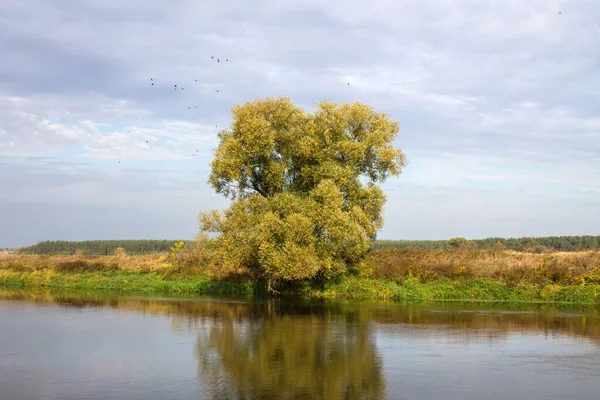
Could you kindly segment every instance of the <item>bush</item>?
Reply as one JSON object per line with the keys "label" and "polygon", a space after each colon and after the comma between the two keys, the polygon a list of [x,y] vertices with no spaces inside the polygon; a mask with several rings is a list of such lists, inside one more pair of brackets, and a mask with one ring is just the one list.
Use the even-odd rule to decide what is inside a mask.
{"label": "bush", "polygon": [[457,238],[453,238],[449,239],[448,243],[450,247],[455,248],[466,248],[470,247],[468,240],[462,237],[455,237]]}

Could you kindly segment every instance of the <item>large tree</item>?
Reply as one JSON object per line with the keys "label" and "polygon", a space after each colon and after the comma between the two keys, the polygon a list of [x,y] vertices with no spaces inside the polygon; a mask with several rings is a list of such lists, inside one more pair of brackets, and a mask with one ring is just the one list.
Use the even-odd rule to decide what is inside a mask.
{"label": "large tree", "polygon": [[209,241],[213,264],[224,274],[248,271],[270,283],[333,275],[346,271],[348,265],[358,265],[382,225],[382,210],[386,197],[377,185],[391,176],[399,175],[405,163],[404,153],[392,145],[400,125],[362,103],[338,104],[326,101],[320,103],[314,113],[307,113],[286,98],[267,98],[237,106],[232,110],[233,122],[230,128],[219,132],[220,143],[215,152],[209,182],[216,191],[234,200],[233,205],[223,213],[217,212],[201,213],[200,220],[202,232],[220,232],[216,239]]}

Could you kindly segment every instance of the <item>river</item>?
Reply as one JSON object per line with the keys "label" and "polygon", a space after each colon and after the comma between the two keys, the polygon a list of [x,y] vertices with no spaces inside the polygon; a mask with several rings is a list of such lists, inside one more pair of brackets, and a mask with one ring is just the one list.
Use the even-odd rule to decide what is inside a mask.
{"label": "river", "polygon": [[549,306],[507,306],[467,304],[412,305],[323,302],[282,299],[165,298],[108,294],[12,290],[0,289],[0,398],[4,400],[49,399],[445,399],[595,399],[600,399],[600,314],[596,309],[557,308]]}

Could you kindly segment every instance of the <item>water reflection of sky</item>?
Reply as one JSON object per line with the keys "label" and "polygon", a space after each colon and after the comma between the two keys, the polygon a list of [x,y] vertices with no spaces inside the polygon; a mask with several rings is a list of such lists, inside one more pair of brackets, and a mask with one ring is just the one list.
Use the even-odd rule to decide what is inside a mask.
{"label": "water reflection of sky", "polygon": [[537,333],[512,333],[499,340],[490,341],[487,332],[471,336],[468,342],[455,337],[444,330],[435,335],[419,335],[419,329],[409,330],[396,336],[387,328],[384,332],[376,330],[377,346],[383,356],[389,398],[497,399],[519,398],[536,399],[594,399],[600,389],[600,350],[588,340],[575,340],[565,336],[555,337]]}
{"label": "water reflection of sky", "polygon": [[277,398],[273,392],[304,394],[306,398],[315,398],[314,389],[336,393],[339,388],[366,388],[374,398],[441,399],[494,399],[517,398],[540,399],[596,399],[600,388],[600,319],[595,311],[511,310],[442,307],[342,305],[296,305],[283,302],[203,301],[112,297],[79,298],[75,295],[66,296],[14,294],[3,292],[0,296],[0,385],[3,399],[104,399],[235,398],[236,390],[246,390],[247,398]]}

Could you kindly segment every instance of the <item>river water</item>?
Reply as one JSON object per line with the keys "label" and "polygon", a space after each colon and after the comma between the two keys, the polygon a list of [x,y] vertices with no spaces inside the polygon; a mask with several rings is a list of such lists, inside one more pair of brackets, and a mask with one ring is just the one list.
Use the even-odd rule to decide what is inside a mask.
{"label": "river water", "polygon": [[313,301],[135,297],[106,294],[8,290],[0,288],[0,399],[351,399],[529,399],[600,399],[600,315],[596,309],[558,309],[546,306],[509,307],[476,305],[418,305],[327,303]]}

